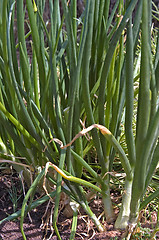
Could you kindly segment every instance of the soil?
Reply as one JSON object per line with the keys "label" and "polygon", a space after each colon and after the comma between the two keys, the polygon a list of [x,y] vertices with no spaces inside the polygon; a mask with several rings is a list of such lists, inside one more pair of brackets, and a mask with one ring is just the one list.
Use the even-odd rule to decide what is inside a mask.
{"label": "soil", "polygon": [[[11,201],[9,192],[12,192],[12,196],[15,196],[16,191],[18,201],[17,202],[16,211],[20,209],[23,199],[23,194],[21,181],[17,174],[7,169],[0,172],[0,221],[6,217],[14,212],[13,204],[13,200]],[[96,240],[113,239],[122,239],[123,231],[116,230],[113,223],[109,225],[105,220],[103,216],[101,216],[100,220],[105,228],[105,233],[99,233],[91,220],[81,209],[78,215],[77,231],[75,236],[75,240],[88,239]],[[30,212],[30,219],[27,215],[24,222],[24,231],[28,240],[40,240],[45,239],[56,240],[58,239],[54,231],[51,231],[49,223],[47,227],[42,225],[44,214],[46,210],[48,202],[41,205],[35,209]],[[2,223],[0,226],[0,239],[5,240],[23,240],[22,235],[20,229],[20,224],[19,219],[16,220]],[[64,209],[60,211],[57,226],[61,236],[62,240],[68,240],[70,236],[72,219],[64,215]],[[90,205],[94,213],[98,216],[102,215],[103,207],[100,197],[92,201]],[[157,219],[157,215],[154,211],[151,215],[151,220],[154,223],[144,220],[144,226],[150,228],[154,227]],[[112,200],[115,202],[119,200],[115,191],[112,195]],[[51,211],[52,203],[50,203],[49,208]],[[35,199],[40,197],[37,193]],[[145,238],[134,238],[137,239],[147,239]],[[159,239],[159,233],[158,235],[156,239]],[[118,211],[116,207],[116,215]],[[29,219],[33,220],[31,223]],[[15,193],[13,189],[16,189]]]}

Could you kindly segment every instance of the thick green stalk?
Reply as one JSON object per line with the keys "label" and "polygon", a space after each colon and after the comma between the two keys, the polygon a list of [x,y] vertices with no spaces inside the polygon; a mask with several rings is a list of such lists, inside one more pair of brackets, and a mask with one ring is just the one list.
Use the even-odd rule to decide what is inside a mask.
{"label": "thick green stalk", "polygon": [[97,67],[96,69],[97,61],[97,53],[99,48],[97,46],[97,36],[98,30],[96,29],[99,29],[98,25],[98,21],[99,9],[102,7],[103,3],[104,2],[100,1],[101,2],[99,5],[99,0],[96,0],[95,3],[94,9],[93,24],[93,37],[91,43],[91,51],[90,68],[90,88],[91,90],[96,81],[97,77],[96,74],[97,76]]}
{"label": "thick green stalk", "polygon": [[118,153],[121,161],[122,167],[123,165],[124,170],[127,175],[127,179],[130,181],[131,181],[133,176],[132,173],[132,169],[128,159],[123,149],[119,143],[110,131],[101,125],[95,124],[95,125],[101,132],[106,138]]}
{"label": "thick green stalk", "polygon": [[139,1],[138,3],[138,7],[137,7],[135,16],[133,24],[133,37],[134,43],[135,45],[137,41],[138,43],[138,37],[140,29],[140,24],[142,16],[142,1]]}
{"label": "thick green stalk", "polygon": [[23,0],[19,0],[18,2],[17,0],[17,25],[18,35],[18,39],[19,43],[21,43],[23,51],[24,51],[25,56],[27,56],[27,52],[25,38],[24,23],[24,17],[23,4]]}
{"label": "thick green stalk", "polygon": [[[114,119],[112,117],[112,101],[114,93],[113,94],[114,88],[115,74],[114,67],[115,69],[116,50],[115,50],[110,67],[110,69],[107,82],[107,87],[106,102],[105,119],[105,127],[109,129],[110,129],[110,123],[113,124]],[[109,158],[111,147],[110,143],[104,141],[104,142],[106,149],[106,153],[105,157],[109,159]],[[103,151],[104,151],[104,147],[102,142]]]}
{"label": "thick green stalk", "polygon": [[149,51],[150,60],[151,70],[151,80],[150,84],[151,94],[151,106],[150,119],[150,123],[153,118],[156,112],[157,103],[157,99],[158,95],[156,82],[155,75],[155,71],[153,63],[152,58],[151,52]]}
{"label": "thick green stalk", "polygon": [[143,170],[143,168],[146,164],[145,159],[142,158],[142,152],[144,151],[145,141],[148,129],[150,113],[150,76],[149,47],[150,49],[149,41],[149,37],[148,12],[148,0],[144,0],[143,2],[142,17],[142,29],[141,52],[141,71],[139,89],[139,94],[137,118],[137,125],[136,148],[136,163],[135,167],[133,184],[132,191],[132,197],[130,209],[131,209],[129,222],[133,224],[132,225],[136,224],[137,219],[139,211],[140,198],[143,193],[145,185],[143,181],[143,176],[147,175],[146,174],[145,170]]}
{"label": "thick green stalk", "polygon": [[102,36],[106,34],[103,32],[102,31],[103,27],[102,29],[103,24],[102,26],[103,22],[103,18],[104,16],[104,21],[106,25],[107,23],[109,15],[109,12],[110,0],[106,1],[102,0],[101,2],[100,0],[99,6],[99,10],[98,23],[98,27],[97,42],[99,47],[101,36],[104,37]]}
{"label": "thick green stalk", "polygon": [[[118,136],[120,133],[120,124],[122,116],[124,104],[125,102],[125,87],[122,86],[123,76],[122,76],[125,68],[123,62],[124,64],[124,31],[119,42],[119,47],[118,60],[116,60],[116,62],[115,66],[117,66],[116,74],[115,87],[114,93],[112,101],[112,120],[110,124],[110,130],[115,137],[118,138]],[[115,150],[111,149],[111,151],[109,157],[110,161],[109,166],[109,171],[112,171],[113,162],[114,160]]]}
{"label": "thick green stalk", "polygon": [[33,50],[33,74],[34,90],[34,101],[38,109],[40,110],[40,105],[39,98],[38,87],[39,89],[38,83],[37,68],[37,61],[34,47]]}
{"label": "thick green stalk", "polygon": [[73,26],[73,31],[75,40],[76,42],[77,34],[77,19],[76,21],[77,15],[77,2],[78,1],[74,0],[71,2],[72,6],[72,12]]}
{"label": "thick green stalk", "polygon": [[[94,121],[93,113],[91,105],[90,93],[89,82],[89,65],[91,53],[91,46],[92,40],[91,42],[92,37],[93,23],[93,11],[91,7],[91,18],[89,18],[89,26],[87,36],[83,58],[83,65],[82,82],[81,80],[82,87],[83,99],[88,120],[88,124],[94,124],[95,119]],[[94,140],[97,151],[98,157],[99,157],[99,161],[101,161],[101,163],[103,174],[104,176],[105,170],[105,164],[103,158],[102,149],[100,144],[98,135],[96,131],[93,131],[92,136],[93,134],[93,140]]]}
{"label": "thick green stalk", "polygon": [[32,98],[33,98],[33,94],[30,75],[30,70],[28,60],[28,56],[26,55],[25,54],[24,50],[23,50],[21,42],[19,44],[20,53],[21,65],[21,67],[23,75],[23,79],[25,88],[28,95]]}
{"label": "thick green stalk", "polygon": [[[58,138],[59,137],[63,142],[64,140],[64,136],[62,128],[62,117],[60,100],[59,93],[59,86],[57,72],[57,65],[55,51],[58,43],[57,42],[58,40],[56,39],[55,28],[57,31],[57,26],[54,25],[54,21],[57,23],[57,20],[55,21],[55,16],[53,14],[53,4],[50,0],[50,5],[51,25],[51,33],[50,35],[51,37],[48,36],[48,40],[50,51],[49,61],[50,65],[51,73],[51,77],[49,77],[49,82],[48,86],[50,87],[48,90],[48,101],[52,104],[50,104],[47,106],[50,117],[52,124],[54,130]],[[57,4],[57,1],[55,1],[55,4]],[[43,106],[45,110],[45,105],[43,105]]]}
{"label": "thick green stalk", "polygon": [[143,1],[142,22],[142,30],[141,51],[141,70],[139,86],[139,94],[138,105],[136,135],[136,149],[137,159],[139,159],[144,145],[144,141],[146,137],[149,123],[150,111],[150,58],[149,51],[150,47],[149,42],[149,36],[148,15],[148,1],[146,0],[144,1]]}
{"label": "thick green stalk", "polygon": [[34,12],[33,5],[31,0],[26,0],[26,4],[28,12],[30,22],[30,26],[31,28],[33,41],[37,58],[39,73],[39,77],[41,86],[41,90],[40,92],[42,98],[43,94],[43,90],[45,86],[46,80],[46,75],[44,61],[43,63],[43,58],[40,45],[40,40],[37,26],[36,21],[36,17]]}
{"label": "thick green stalk", "polygon": [[[77,59],[77,54],[73,29],[73,25],[68,11],[68,8],[65,1],[62,1],[62,3],[64,10],[66,21],[66,26],[68,34],[68,51],[70,71],[70,78],[68,100],[69,111],[69,115],[67,123],[67,141],[71,141],[72,136],[73,124],[74,113],[75,103],[75,97],[78,90],[79,81],[82,58],[84,46],[86,35],[86,31],[83,33],[82,40],[80,47],[78,58]],[[67,167],[69,172],[71,172],[72,167],[71,158],[71,150],[72,149],[68,148],[67,153]],[[86,18],[87,19],[88,18],[88,14],[87,14],[86,15],[86,17],[84,25],[86,28],[87,24]],[[86,9],[86,14],[87,10],[87,6]]]}
{"label": "thick green stalk", "polygon": [[129,159],[131,166],[134,166],[136,158],[135,142],[134,140],[132,122],[133,124],[133,117],[134,97],[134,85],[133,70],[134,66],[133,61],[134,60],[133,53],[133,42],[132,23],[132,18],[130,18],[127,29],[127,33],[126,50],[126,104],[125,123],[125,127],[126,143],[127,143]]}
{"label": "thick green stalk", "polygon": [[[132,126],[133,116],[134,94],[133,87],[133,44],[132,23],[132,18],[130,18],[130,19],[127,26],[127,31],[126,52],[126,103],[125,124],[125,129],[126,141],[128,149],[128,153],[130,164],[132,168],[132,172],[135,162],[136,158],[135,143],[134,139]],[[124,195],[122,199],[122,205],[117,219],[115,224],[116,228],[124,229],[127,227],[129,218],[130,210],[131,195],[132,185],[132,180],[128,180],[126,177],[125,182],[125,191]]]}
{"label": "thick green stalk", "polygon": [[[74,111],[74,124],[73,129],[75,132],[79,132],[81,129],[80,124],[79,126],[80,113],[81,105],[79,97],[79,90],[78,88],[78,93],[77,93],[75,101],[76,103]],[[83,156],[83,145],[82,140],[80,137],[75,143],[75,150],[77,154],[79,154],[82,158]],[[82,172],[83,168],[82,165],[78,164],[77,163],[77,162],[72,159],[72,160],[74,171],[77,177],[81,177],[82,176]]]}
{"label": "thick green stalk", "polygon": [[7,42],[7,33],[6,35],[7,31],[6,29],[7,25],[7,2],[8,2],[7,0],[3,0],[2,3],[3,4],[2,7],[2,23],[3,33],[1,38],[3,45],[3,58],[6,66],[9,64],[7,64],[8,62],[8,57]]}
{"label": "thick green stalk", "polygon": [[[90,68],[90,89],[92,89],[93,85],[96,84],[97,79],[100,79],[101,70],[103,65],[103,59],[105,55],[105,50],[107,47],[107,31],[106,26],[108,19],[109,12],[109,8],[110,0],[106,1],[100,0],[98,4],[99,5],[99,9],[97,25],[94,24],[93,40],[92,45],[92,51]],[[97,34],[95,39],[95,34]]]}
{"label": "thick green stalk", "polygon": [[11,28],[10,32],[11,36],[11,41],[12,43],[11,48],[13,60],[13,65],[15,74],[17,81],[19,84],[20,86],[21,84],[21,77],[19,73],[18,62],[17,53],[15,45],[16,45],[16,41],[14,29],[15,19],[14,21],[15,17],[15,7],[12,14],[13,14],[13,16],[11,22]]}
{"label": "thick green stalk", "polygon": [[[77,63],[77,55],[76,51],[75,40],[74,35],[73,28],[70,15],[69,12],[69,7],[67,5],[66,1],[62,0],[62,5],[65,16],[66,22],[66,26],[68,37],[68,44],[69,46],[67,50],[68,50],[68,55],[70,71],[70,75],[72,76],[73,71],[74,73],[74,68],[76,67]],[[72,79],[74,78],[70,79],[72,84],[74,79]]]}
{"label": "thick green stalk", "polygon": [[3,2],[5,1],[1,0],[3,1],[0,1],[0,33],[2,29],[1,27],[2,25],[1,26],[2,22],[2,16],[3,6]]}
{"label": "thick green stalk", "polygon": [[[81,106],[80,95],[80,78],[79,76],[76,86],[77,84],[76,89],[75,103],[74,114],[73,129],[75,132],[79,132],[81,127],[79,123]],[[77,41],[77,5],[77,1],[75,0],[73,1],[72,2],[72,12],[73,26],[73,30],[75,42]],[[75,144],[75,149],[76,153],[83,157],[83,147],[82,140],[80,137]],[[81,177],[82,176],[82,172],[83,168],[82,165],[78,164],[76,164],[76,161],[72,160],[74,171],[77,177]],[[80,33],[83,34],[83,33],[84,32]],[[82,44],[82,41],[81,42]],[[81,62],[80,63],[81,65]],[[80,70],[80,67],[79,68]]]}
{"label": "thick green stalk", "polygon": [[128,225],[130,210],[131,195],[132,187],[132,179],[130,182],[126,177],[124,187],[124,192],[122,198],[122,203],[119,214],[115,223],[115,227],[121,229],[126,229]]}
{"label": "thick green stalk", "polygon": [[[90,96],[89,77],[89,68],[91,52],[91,48],[93,28],[94,6],[95,2],[90,2],[93,4],[90,8],[90,16],[88,24],[89,24],[85,48],[83,59],[83,71],[82,80],[83,98],[85,106],[85,108],[89,124],[93,124],[94,122],[93,112],[92,109]],[[105,210],[106,218],[111,222],[114,217],[111,201],[110,197],[108,181],[107,183],[106,179],[104,183],[102,186],[102,191],[106,194],[103,194],[103,202],[105,206]],[[97,152],[102,169],[102,175],[104,175],[108,170],[108,166],[106,166],[105,160],[103,154],[101,144],[97,133],[96,130],[92,132],[93,138],[97,151]]]}
{"label": "thick green stalk", "polygon": [[[41,83],[41,87],[44,87],[46,82],[47,64],[46,65],[45,54],[45,48],[44,35],[44,31],[42,25],[43,27],[43,21],[41,21],[40,15],[43,16],[44,12],[44,8],[45,4],[44,0],[37,0],[35,3],[35,0],[33,2],[33,3],[35,19],[36,23],[35,21],[38,30],[39,38],[39,50],[40,58],[41,64],[40,62],[40,67],[42,67],[45,69],[39,69],[39,75],[42,74],[43,74],[44,79],[41,79],[41,76],[39,76],[39,79]],[[42,88],[41,90],[41,94],[40,94],[42,97],[43,92]],[[37,57],[38,64],[39,66],[39,60]],[[47,32],[45,30],[46,34],[47,36]],[[45,26],[44,30],[46,28]],[[36,53],[36,50],[35,51]]]}
{"label": "thick green stalk", "polygon": [[2,27],[1,31],[3,30],[2,36],[1,39],[2,46],[1,61],[1,65],[3,62],[2,69],[3,67],[2,74],[4,70],[4,74],[3,76],[5,80],[6,84],[6,91],[10,105],[10,107],[12,110],[12,114],[14,114],[14,116],[17,116],[17,112],[16,112],[19,107],[17,100],[17,97],[13,87],[11,75],[9,65],[8,63],[9,59],[9,52],[8,54],[9,49],[7,43],[7,6],[7,1],[5,0],[1,3],[3,3],[2,8]]}

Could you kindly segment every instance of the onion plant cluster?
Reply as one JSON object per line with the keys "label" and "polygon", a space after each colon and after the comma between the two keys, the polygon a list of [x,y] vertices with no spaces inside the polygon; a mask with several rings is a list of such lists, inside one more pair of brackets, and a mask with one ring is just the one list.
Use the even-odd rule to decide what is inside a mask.
{"label": "onion plant cluster", "polygon": [[[133,229],[137,222],[140,210],[145,207],[147,203],[159,195],[159,190],[143,201],[146,190],[150,183],[159,159],[159,106],[159,31],[155,28],[156,44],[151,50],[152,24],[152,2],[147,0],[117,0],[110,13],[110,0],[85,1],[85,7],[81,16],[77,17],[77,0],[61,0],[61,7],[58,0],[49,0],[49,18],[44,20],[45,0],[30,1],[26,0],[24,5],[24,0],[0,0],[0,135],[3,148],[0,154],[1,162],[8,161],[19,172],[23,170],[26,182],[31,185],[23,202],[22,209],[0,222],[13,219],[21,215],[21,230],[24,240],[26,238],[23,228],[23,223],[26,213],[37,206],[50,199],[54,198],[55,204],[53,219],[53,227],[59,240],[61,238],[57,226],[59,206],[61,192],[65,192],[70,198],[74,202],[72,228],[70,239],[74,239],[77,223],[78,207],[82,207],[94,222],[99,231],[104,231],[104,228],[97,217],[89,207],[89,201],[85,193],[88,187],[94,195],[99,194],[103,201],[106,220],[111,223],[115,218],[110,193],[110,177],[109,173],[113,171],[115,155],[119,157],[125,176],[125,187],[119,214],[116,220],[115,227],[124,229],[128,227],[128,234]],[[41,183],[42,179],[46,180],[55,185],[55,190],[49,193],[45,184],[46,195],[34,202],[34,196],[36,189]],[[97,154],[99,170],[98,173],[87,160],[86,156],[94,146]],[[126,153],[120,144],[121,122],[124,126]],[[135,127],[133,126],[134,102],[137,106]],[[50,167],[55,169],[57,176],[48,174]],[[82,179],[84,171],[89,177],[90,181]],[[89,131],[90,141],[83,136],[87,136]],[[17,29],[17,36],[15,39],[15,25]],[[34,176],[33,183],[30,176]]]}

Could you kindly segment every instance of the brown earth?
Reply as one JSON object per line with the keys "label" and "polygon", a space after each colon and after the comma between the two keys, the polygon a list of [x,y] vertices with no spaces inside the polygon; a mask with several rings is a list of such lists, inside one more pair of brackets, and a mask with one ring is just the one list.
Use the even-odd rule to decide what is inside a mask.
{"label": "brown earth", "polygon": [[[23,200],[23,196],[21,182],[17,174],[7,170],[8,171],[4,170],[0,172],[0,221],[4,218],[13,213],[13,201],[11,201],[9,192],[13,191],[16,187],[17,197],[21,196],[17,203],[16,211],[20,208]],[[105,228],[105,233],[99,233],[93,223],[87,215],[81,209],[79,213],[78,218],[77,231],[75,236],[75,240],[88,239],[96,240],[113,239],[122,239],[123,232],[115,229],[113,224],[109,224],[105,221],[103,215],[100,219]],[[42,218],[45,212],[48,203],[45,203],[30,212],[30,218],[32,221],[31,223],[28,216],[25,218],[24,225],[24,231],[28,240],[40,240],[45,239],[57,240],[57,237],[53,230],[51,233],[50,226],[44,228],[42,225]],[[18,220],[10,221],[11,222],[5,222],[0,225],[0,239],[5,240],[23,240],[20,228],[19,218]],[[64,216],[64,211],[62,210],[59,215],[57,226],[61,236],[62,240],[68,240],[70,236],[72,219]],[[90,205],[92,210],[98,216],[102,215],[103,207],[100,197],[92,201]],[[151,214],[151,220],[153,223],[148,222],[150,221],[144,220],[143,226],[150,228],[154,227],[157,217],[156,211]],[[112,199],[115,203],[119,199],[115,191],[112,195]],[[41,197],[36,193],[35,199]],[[51,210],[52,206],[50,202],[49,209]],[[137,239],[147,239],[145,238],[134,238]],[[50,239],[49,236],[53,233]],[[118,211],[116,208],[116,214]],[[159,236],[155,239],[159,239]],[[46,238],[44,237],[46,233]]]}

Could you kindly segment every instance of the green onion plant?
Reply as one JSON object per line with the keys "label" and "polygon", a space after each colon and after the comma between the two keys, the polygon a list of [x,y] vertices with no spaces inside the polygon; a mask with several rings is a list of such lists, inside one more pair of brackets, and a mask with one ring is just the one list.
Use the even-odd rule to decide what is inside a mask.
{"label": "green onion plant", "polygon": [[[104,231],[104,228],[89,206],[89,201],[86,197],[85,191],[89,187],[94,195],[98,193],[103,201],[106,221],[113,222],[116,218],[113,209],[110,192],[110,178],[109,172],[113,171],[115,155],[119,158],[122,169],[126,174],[120,211],[115,224],[117,228],[132,230],[138,221],[139,212],[146,203],[144,198],[146,190],[150,183],[159,159],[159,110],[158,106],[159,100],[159,30],[155,28],[155,45],[152,50],[152,2],[147,0],[117,0],[110,13],[111,1],[98,0],[92,1],[86,0],[83,13],[78,17],[76,0],[67,1],[61,0],[61,6],[58,0],[48,0],[49,8],[48,20],[44,18],[45,5],[46,1],[0,0],[0,134],[1,140],[7,154],[0,153],[1,158],[17,163],[12,165],[19,172],[23,169],[29,189],[23,202],[22,209],[0,222],[13,219],[21,215],[20,225],[23,238],[26,239],[23,227],[24,218],[28,211],[51,198],[56,196],[53,220],[53,227],[58,238],[61,239],[57,226],[60,197],[61,192],[65,192],[70,198],[78,204],[73,209],[72,231],[70,239],[74,238],[77,225],[77,215],[79,206],[83,208],[93,221],[99,231]],[[56,186],[55,192],[48,192],[45,184],[46,195],[39,200],[34,201],[34,195],[38,186],[42,186],[42,181],[47,181]],[[93,148],[97,152],[98,170],[97,172],[87,157]],[[121,125],[124,125],[125,148],[120,144],[121,130]],[[49,174],[49,167],[56,169],[57,176]],[[28,180],[34,171],[34,180],[31,186]],[[92,182],[83,179],[83,174],[87,177],[91,176]],[[22,164],[30,165],[32,170],[27,170]],[[88,131],[91,136],[90,141],[86,139]]]}

